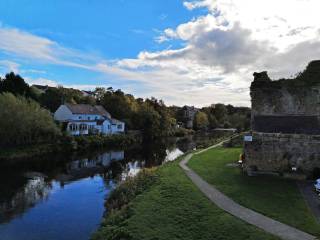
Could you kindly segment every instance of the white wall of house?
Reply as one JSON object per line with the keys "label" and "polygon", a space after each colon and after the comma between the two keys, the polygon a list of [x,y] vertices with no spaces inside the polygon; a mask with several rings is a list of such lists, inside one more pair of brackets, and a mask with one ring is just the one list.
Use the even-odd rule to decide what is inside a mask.
{"label": "white wall of house", "polygon": [[112,124],[111,127],[111,133],[114,134],[120,133],[124,132],[124,123],[120,122],[122,123]]}
{"label": "white wall of house", "polygon": [[73,115],[72,113],[67,106],[63,105],[61,105],[54,114],[54,119],[57,121],[64,121],[72,119]]}
{"label": "white wall of house", "polygon": [[102,129],[102,133],[105,134],[112,134],[111,129],[111,121],[108,119],[107,119],[103,122]]}

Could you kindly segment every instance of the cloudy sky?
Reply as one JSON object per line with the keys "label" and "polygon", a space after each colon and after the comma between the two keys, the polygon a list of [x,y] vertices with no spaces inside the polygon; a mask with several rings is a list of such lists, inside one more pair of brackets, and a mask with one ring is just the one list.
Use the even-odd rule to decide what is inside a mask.
{"label": "cloudy sky", "polygon": [[229,103],[240,106],[250,106],[249,88],[253,72],[267,70],[272,78],[288,77],[304,69],[309,60],[320,59],[320,0],[314,0],[204,0],[194,1],[172,0],[33,0],[0,0],[0,75],[13,71],[20,74],[31,84],[62,85],[82,89],[93,89],[97,86],[120,88],[139,97],[148,97],[153,96],[163,99],[167,104],[203,106],[218,102]]}

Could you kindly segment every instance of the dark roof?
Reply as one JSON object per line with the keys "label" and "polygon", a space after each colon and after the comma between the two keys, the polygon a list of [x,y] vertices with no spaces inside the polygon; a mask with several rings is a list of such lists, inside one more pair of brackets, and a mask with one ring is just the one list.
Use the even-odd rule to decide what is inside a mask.
{"label": "dark roof", "polygon": [[34,87],[40,90],[45,91],[50,87],[47,85],[38,85],[35,84],[31,86]]}
{"label": "dark roof", "polygon": [[105,110],[103,106],[99,105],[95,105],[83,104],[65,104],[73,114],[83,114],[96,115],[100,115],[104,116],[108,118],[111,118],[111,115]]}

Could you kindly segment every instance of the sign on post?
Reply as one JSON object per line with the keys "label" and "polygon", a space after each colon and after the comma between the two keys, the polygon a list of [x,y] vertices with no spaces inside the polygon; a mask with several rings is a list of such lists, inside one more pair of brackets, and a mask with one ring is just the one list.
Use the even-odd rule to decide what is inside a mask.
{"label": "sign on post", "polygon": [[248,135],[244,136],[244,141],[247,142],[252,142],[253,141],[253,137],[251,135]]}

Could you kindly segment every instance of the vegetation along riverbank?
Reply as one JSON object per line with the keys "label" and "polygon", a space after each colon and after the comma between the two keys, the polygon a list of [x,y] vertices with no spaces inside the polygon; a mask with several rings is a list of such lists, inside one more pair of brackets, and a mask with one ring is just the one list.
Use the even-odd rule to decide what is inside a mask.
{"label": "vegetation along riverbank", "polygon": [[134,239],[140,240],[147,239],[184,239],[188,240],[197,239],[234,239],[234,235],[239,239],[277,239],[277,238],[241,221],[219,209],[208,200],[185,175],[178,165],[180,158],[177,161],[166,164],[156,169],[148,170],[138,175],[138,177],[129,180],[118,187],[111,195],[112,195],[106,204],[107,210],[107,214],[99,230],[91,239],[97,240],[108,239],[108,240],[123,239],[129,240]]}

